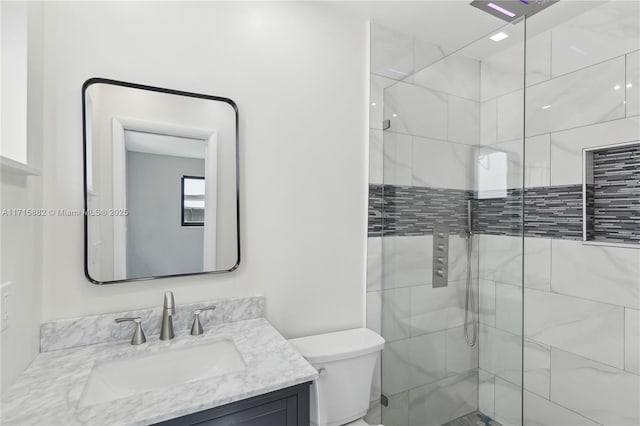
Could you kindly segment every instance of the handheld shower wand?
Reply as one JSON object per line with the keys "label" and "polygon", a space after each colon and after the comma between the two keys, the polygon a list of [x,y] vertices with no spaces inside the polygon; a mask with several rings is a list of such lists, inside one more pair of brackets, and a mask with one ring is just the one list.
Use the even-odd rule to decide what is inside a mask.
{"label": "handheld shower wand", "polygon": [[[475,296],[472,283],[472,273],[471,264],[473,244],[472,219],[472,200],[467,200],[467,228],[465,233],[467,262],[465,310],[464,329],[465,340],[469,346],[474,346],[477,340],[478,328],[478,320],[476,306]],[[471,332],[469,329],[469,314],[471,314]]]}

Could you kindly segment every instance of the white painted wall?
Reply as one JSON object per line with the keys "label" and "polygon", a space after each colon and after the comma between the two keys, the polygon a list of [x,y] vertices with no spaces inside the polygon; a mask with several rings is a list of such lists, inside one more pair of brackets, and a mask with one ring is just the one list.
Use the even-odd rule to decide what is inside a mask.
{"label": "white painted wall", "polygon": [[241,267],[234,273],[97,287],[83,277],[82,218],[46,218],[44,226],[43,320],[158,305],[166,288],[175,291],[177,303],[220,297],[261,293],[267,297],[267,318],[287,337],[364,325],[365,250],[367,201],[366,156],[367,25],[364,18],[347,17],[325,5],[313,3],[113,3],[45,3],[45,137],[44,206],[59,208],[82,208],[81,84],[88,78],[97,76],[234,98],[240,108],[241,204]]}
{"label": "white painted wall", "polygon": [[0,148],[1,155],[22,163],[27,163],[27,149],[26,145],[27,119],[27,4],[23,2],[2,2],[0,8],[1,50],[2,54],[1,67],[1,85],[2,97],[1,114],[2,122],[1,131],[2,141]]}
{"label": "white painted wall", "polygon": [[[4,216],[0,222],[1,257],[0,270],[0,283],[12,281],[8,306],[9,316],[8,328],[1,333],[1,364],[1,388],[3,393],[7,388],[39,352],[39,328],[41,315],[42,233],[42,222],[41,218],[10,217]],[[28,41],[25,54],[28,62],[29,70],[26,76],[27,99],[26,103],[27,130],[19,141],[23,147],[28,148],[27,158],[30,165],[39,168],[42,163],[42,43],[41,6],[35,3],[30,3],[27,9],[28,23],[27,27]],[[2,172],[0,194],[0,209],[23,208],[40,208],[42,203],[42,181],[40,177],[21,177]]]}

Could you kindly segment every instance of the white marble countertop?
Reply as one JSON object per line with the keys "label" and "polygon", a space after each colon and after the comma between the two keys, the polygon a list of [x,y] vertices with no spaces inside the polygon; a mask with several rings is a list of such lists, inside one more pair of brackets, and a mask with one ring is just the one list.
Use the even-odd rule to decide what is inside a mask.
{"label": "white marble countertop", "polygon": [[[210,326],[202,336],[190,336],[186,330],[170,341],[160,341],[157,336],[149,336],[146,344],[134,347],[127,342],[108,343],[40,353],[12,387],[6,390],[2,402],[1,422],[3,426],[16,425],[45,425],[49,426],[94,425],[146,425],[200,411],[313,380],[317,377],[317,372],[278,332],[265,318],[253,319]],[[246,369],[236,372],[146,392],[130,397],[87,407],[78,406],[86,382],[95,362],[123,358],[136,354],[157,352],[216,340],[223,336],[232,337],[246,364]]]}

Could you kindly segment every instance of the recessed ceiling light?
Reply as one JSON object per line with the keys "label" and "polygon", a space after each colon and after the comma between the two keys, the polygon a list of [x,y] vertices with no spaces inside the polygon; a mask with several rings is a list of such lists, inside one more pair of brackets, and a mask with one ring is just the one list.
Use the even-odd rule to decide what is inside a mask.
{"label": "recessed ceiling light", "polygon": [[626,88],[631,88],[633,86],[632,83],[627,83],[626,86]]}
{"label": "recessed ceiling light", "polygon": [[371,106],[376,106],[377,105],[374,101],[372,104],[371,102]]}
{"label": "recessed ceiling light", "polygon": [[544,105],[546,106],[542,106],[541,109],[545,110],[550,108],[552,106],[550,105]]}
{"label": "recessed ceiling light", "polygon": [[616,91],[621,89],[621,86],[620,85],[616,85],[612,88],[615,90],[616,90]]}
{"label": "recessed ceiling light", "polygon": [[516,16],[515,13],[512,12],[504,8],[493,3],[488,3],[487,6],[505,15],[510,17],[514,17]]}
{"label": "recessed ceiling light", "polygon": [[495,42],[498,42],[503,40],[509,37],[506,33],[502,32],[498,32],[489,38]]}
{"label": "recessed ceiling light", "polygon": [[394,112],[393,117],[397,117],[397,113],[396,115]]}

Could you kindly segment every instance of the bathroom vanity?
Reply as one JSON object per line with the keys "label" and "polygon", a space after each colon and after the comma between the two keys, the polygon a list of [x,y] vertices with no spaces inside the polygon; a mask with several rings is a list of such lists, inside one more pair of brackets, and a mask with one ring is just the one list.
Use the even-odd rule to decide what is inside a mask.
{"label": "bathroom vanity", "polygon": [[[171,340],[158,340],[158,332],[160,309],[102,315],[58,321],[42,325],[41,353],[6,393],[2,403],[3,425],[45,424],[56,425],[189,425],[193,424],[214,425],[239,424],[267,426],[309,425],[309,386],[318,373],[278,332],[264,317],[264,297],[250,297],[176,306],[175,337]],[[123,314],[140,316],[147,335],[147,343],[136,345],[130,344],[132,325],[115,324],[114,318]],[[208,304],[215,304],[219,308],[202,317],[203,335],[189,335],[190,312]]]}
{"label": "bathroom vanity", "polygon": [[309,382],[222,406],[162,422],[156,425],[169,426],[212,425],[243,425],[276,426],[306,426],[310,425],[309,404]]}

